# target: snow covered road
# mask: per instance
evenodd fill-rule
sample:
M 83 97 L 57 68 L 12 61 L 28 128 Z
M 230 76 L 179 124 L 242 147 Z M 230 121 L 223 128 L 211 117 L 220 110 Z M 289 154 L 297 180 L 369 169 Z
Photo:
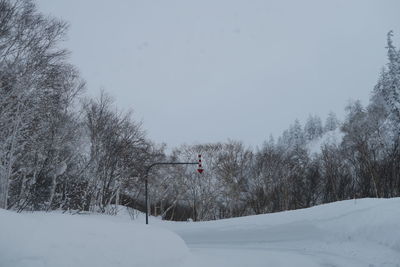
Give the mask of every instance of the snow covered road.
M 180 223 L 167 226 L 182 237 L 193 254 L 186 262 L 186 266 L 295 266 L 301 267 L 324 266 L 400 267 L 400 200 L 364 199 L 355 201 L 344 201 L 302 210 L 224 220 L 212 222 L 194 223 Z

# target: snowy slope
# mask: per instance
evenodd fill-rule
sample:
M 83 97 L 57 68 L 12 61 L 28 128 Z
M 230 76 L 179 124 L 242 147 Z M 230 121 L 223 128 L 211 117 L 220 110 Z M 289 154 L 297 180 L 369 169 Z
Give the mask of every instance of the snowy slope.
M 162 266 L 213 267 L 230 266 L 282 266 L 293 267 L 333 266 L 400 267 L 400 198 L 392 199 L 365 199 L 344 201 L 301 210 L 199 223 L 180 222 L 163 222 L 156 218 L 150 218 L 150 227 L 143 225 L 143 216 L 132 221 L 126 213 L 115 217 L 96 215 L 66 215 L 55 213 L 34 213 L 18 214 L 0 209 L 0 266 L 10 267 L 19 266 L 35 267 L 42 266 Z

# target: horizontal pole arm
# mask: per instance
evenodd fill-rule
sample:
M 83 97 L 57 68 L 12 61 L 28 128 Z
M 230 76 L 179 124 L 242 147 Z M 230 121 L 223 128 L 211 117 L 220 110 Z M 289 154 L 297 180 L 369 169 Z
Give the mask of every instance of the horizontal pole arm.
M 198 164 L 198 162 L 157 162 L 152 164 L 147 168 L 146 173 L 146 177 L 148 173 L 152 167 L 159 165 L 191 165 Z

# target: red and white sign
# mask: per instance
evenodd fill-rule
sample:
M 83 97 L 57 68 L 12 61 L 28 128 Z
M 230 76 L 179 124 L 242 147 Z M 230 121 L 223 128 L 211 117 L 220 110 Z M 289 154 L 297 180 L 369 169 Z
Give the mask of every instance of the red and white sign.
M 201 154 L 199 154 L 198 157 L 198 167 L 197 171 L 201 174 L 204 170 L 202 167 L 202 163 Z

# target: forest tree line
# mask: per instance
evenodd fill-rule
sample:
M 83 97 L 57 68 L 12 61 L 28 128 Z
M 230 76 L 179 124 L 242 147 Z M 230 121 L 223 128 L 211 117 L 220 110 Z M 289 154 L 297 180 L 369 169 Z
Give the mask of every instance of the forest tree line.
M 153 169 L 149 176 L 151 213 L 169 220 L 209 220 L 303 208 L 324 203 L 353 198 L 374 197 L 399 197 L 400 192 L 400 51 L 393 44 L 391 31 L 387 36 L 387 63 L 380 74 L 367 107 L 356 101 L 346 106 L 346 117 L 340 122 L 332 112 L 324 122 L 317 116 L 310 116 L 304 125 L 297 120 L 276 139 L 270 138 L 256 150 L 250 149 L 239 141 L 180 146 L 167 153 L 164 145 L 155 144 L 146 135 L 142 125 L 135 120 L 132 113 L 119 111 L 110 96 L 103 92 L 95 99 L 84 97 L 85 83 L 76 68 L 68 62 L 68 51 L 60 47 L 69 26 L 61 20 L 43 15 L 37 9 L 33 0 L 0 0 L 0 208 L 16 210 L 43 210 L 90 211 L 112 213 L 119 203 L 144 211 L 144 173 L 147 166 L 156 161 L 195 161 L 198 154 L 202 154 L 205 172 L 197 174 L 191 166 L 171 166 Z

